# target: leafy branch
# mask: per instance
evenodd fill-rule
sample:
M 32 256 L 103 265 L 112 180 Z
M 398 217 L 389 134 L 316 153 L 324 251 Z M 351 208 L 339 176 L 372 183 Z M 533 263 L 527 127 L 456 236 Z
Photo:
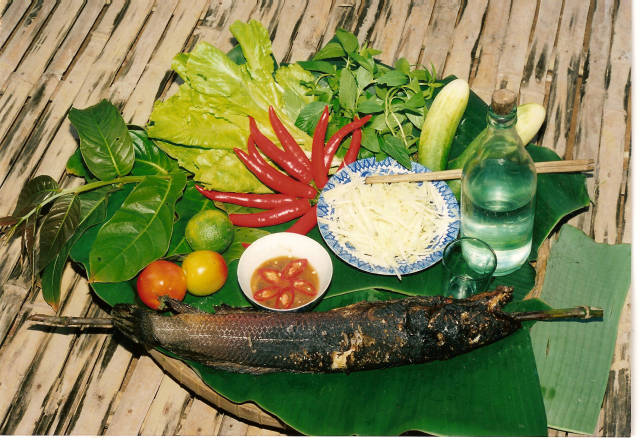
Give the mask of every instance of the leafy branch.
M 317 96 L 319 101 L 315 101 L 302 108 L 295 125 L 311 134 L 325 105 L 329 105 L 333 111 L 327 134 L 331 136 L 340 126 L 364 114 L 374 115 L 370 123 L 363 130 L 362 148 L 358 158 L 375 156 L 380 161 L 389 155 L 408 168 L 416 149 L 414 145 L 418 140 L 427 108 L 427 101 L 432 99 L 435 89 L 443 85 L 438 81 L 435 67 L 428 68 L 422 65 L 411 65 L 402 57 L 391 68 L 373 58 L 381 52 L 365 44 L 361 45 L 352 33 L 338 28 L 334 38 L 314 56 L 312 60 L 299 62 L 300 66 L 315 73 L 315 80 L 303 83 L 309 95 Z M 348 143 L 346 139 L 338 151 L 338 155 L 345 153 Z

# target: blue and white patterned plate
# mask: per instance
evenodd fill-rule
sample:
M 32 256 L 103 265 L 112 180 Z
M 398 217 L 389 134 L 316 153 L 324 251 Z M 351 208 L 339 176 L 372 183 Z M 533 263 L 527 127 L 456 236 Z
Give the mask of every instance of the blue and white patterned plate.
M 460 224 L 459 205 L 451 189 L 442 181 L 419 182 L 419 185 L 433 185 L 444 200 L 448 214 L 451 220 L 447 226 L 445 233 L 435 237 L 431 242 L 425 244 L 427 254 L 419 260 L 412 263 L 400 264 L 396 272 L 394 268 L 370 264 L 355 256 L 349 246 L 339 242 L 327 223 L 320 220 L 331 218 L 335 208 L 326 202 L 325 192 L 352 180 L 346 168 L 362 176 L 408 173 L 407 169 L 391 158 L 376 163 L 375 158 L 367 158 L 355 162 L 333 175 L 326 184 L 318 200 L 317 208 L 318 226 L 321 234 L 330 249 L 341 259 L 349 264 L 367 272 L 386 275 L 409 274 L 423 270 L 438 262 L 442 257 L 443 250 L 446 245 L 457 237 Z M 426 172 L 431 171 L 418 163 L 412 162 L 412 173 Z

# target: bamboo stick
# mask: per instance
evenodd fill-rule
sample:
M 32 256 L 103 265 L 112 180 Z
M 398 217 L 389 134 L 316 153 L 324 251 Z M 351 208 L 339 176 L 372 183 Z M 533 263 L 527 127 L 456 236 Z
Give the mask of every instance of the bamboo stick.
M 388 175 L 381 175 L 369 176 L 365 179 L 365 183 L 373 184 L 378 183 L 415 182 L 421 181 L 444 180 L 460 179 L 462 174 L 462 169 L 454 169 L 449 170 L 421 173 L 412 173 Z M 552 173 L 566 173 L 592 171 L 594 168 L 594 160 L 590 159 L 586 160 L 566 160 L 543 162 L 539 162 L 535 163 L 536 171 L 539 174 Z

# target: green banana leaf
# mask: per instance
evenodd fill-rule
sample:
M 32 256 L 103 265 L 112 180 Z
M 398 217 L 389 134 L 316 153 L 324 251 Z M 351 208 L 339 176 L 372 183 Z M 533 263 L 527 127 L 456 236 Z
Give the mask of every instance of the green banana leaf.
M 608 381 L 621 311 L 630 286 L 631 272 L 631 246 L 627 244 L 611 245 L 596 243 L 581 231 L 566 224 L 560 231 L 559 238 L 552 248 L 548 262 L 541 299 L 558 308 L 575 306 L 583 304 L 603 308 L 604 320 L 586 325 L 573 322 L 540 322 L 530 331 L 540 377 L 549 425 L 558 429 L 590 435 L 594 434 Z
M 529 335 L 525 329 L 503 340 L 447 361 L 349 374 L 318 375 L 283 373 L 255 376 L 222 372 L 192 362 L 188 362 L 215 391 L 236 402 L 253 401 L 302 433 L 316 435 L 396 435 L 413 430 L 442 435 L 458 435 L 539 436 L 546 435 L 546 415 Z M 440 293 L 443 281 L 443 271 L 440 263 L 422 272 L 397 278 L 364 273 L 344 263 L 331 253 L 334 270 L 332 283 L 318 309 L 327 309 L 363 300 L 385 299 L 402 295 L 431 295 Z M 538 188 L 538 201 L 544 209 L 536 214 L 537 246 L 565 215 L 587 204 L 584 176 L 557 175 Z M 188 294 L 185 301 L 205 311 L 211 311 L 219 303 L 235 306 L 249 306 L 240 292 L 236 277 L 237 260 L 229 261 L 229 280 L 220 291 L 210 297 L 195 297 Z M 473 92 L 452 147 L 453 155 L 483 129 L 487 106 Z M 92 284 L 95 293 L 110 305 L 121 302 L 138 303 L 134 279 L 126 282 Z M 521 300 L 534 284 L 535 272 L 531 266 L 526 265 L 517 272 L 494 280 L 493 284 L 515 285 L 515 298 Z M 96 231 L 89 230 L 72 250 L 71 257 L 85 265 Z M 545 160 L 556 154 L 547 149 L 535 146 L 532 155 L 537 154 Z M 314 229 L 309 235 L 324 245 L 318 231 Z M 523 302 L 511 307 L 531 308 L 531 302 Z M 287 225 L 267 229 L 273 232 L 286 229 Z M 118 208 L 109 206 L 110 215 Z
M 328 374 L 324 375 L 280 373 L 255 376 L 223 372 L 188 361 L 189 365 L 217 392 L 236 402 L 253 401 L 301 433 L 315 435 L 396 435 L 413 430 L 442 435 L 545 435 L 546 419 L 528 331 L 522 330 L 501 341 L 447 361 L 348 374 Z M 363 300 L 373 301 L 399 297 L 403 294 L 426 295 L 439 293 L 443 274 L 440 263 L 420 273 L 404 277 L 401 282 L 396 278 L 364 273 L 333 257 L 334 278 L 327 296 L 318 306 L 318 310 L 325 310 Z M 187 296 L 185 301 L 205 311 L 212 311 L 216 305 L 224 303 L 235 306 L 249 305 L 240 292 L 236 277 L 237 259 L 229 263 L 230 278 L 222 290 L 209 297 Z M 122 302 L 139 304 L 133 280 L 117 283 L 96 283 L 91 286 L 99 297 L 111 305 Z M 528 265 L 513 274 L 495 280 L 494 284 L 514 285 L 516 299 L 522 299 L 534 284 L 535 271 Z M 72 251 L 72 257 L 87 266 L 89 251 L 98 229 L 88 231 Z M 122 201 L 122 196 L 111 198 L 107 215 L 112 215 Z M 324 245 L 316 227 L 309 235 Z M 374 393 L 361 393 L 365 389 L 377 390 Z M 288 226 L 268 228 L 273 232 Z

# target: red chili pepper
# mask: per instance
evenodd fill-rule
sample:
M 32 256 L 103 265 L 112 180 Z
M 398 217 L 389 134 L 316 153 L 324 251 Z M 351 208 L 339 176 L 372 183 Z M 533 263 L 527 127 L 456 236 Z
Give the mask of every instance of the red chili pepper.
M 308 296 L 315 296 L 316 292 L 314 286 L 310 283 L 304 280 L 298 279 L 297 279 L 292 282 L 292 287 L 297 291 Z
M 285 231 L 288 232 L 297 233 L 302 235 L 306 235 L 317 223 L 317 208 L 318 207 L 314 206 L 308 211 L 290 227 Z
M 349 148 L 345 155 L 341 164 L 338 169 L 342 169 L 343 167 L 352 163 L 356 160 L 361 145 L 362 133 L 361 129 L 356 129 L 353 133 Z
M 328 180 L 326 171 L 325 170 L 323 162 L 324 150 L 324 144 L 328 122 L 329 122 L 329 111 L 328 106 L 325 106 L 322 114 L 316 126 L 313 137 L 312 148 L 312 158 L 311 162 L 312 166 L 312 172 L 313 178 L 318 189 L 322 189 Z
M 276 301 L 276 307 L 282 309 L 287 309 L 293 304 L 295 293 L 292 287 L 287 288 L 281 289 L 280 294 Z
M 308 264 L 308 260 L 304 259 L 296 259 L 289 262 L 283 269 L 281 273 L 282 279 L 289 280 L 295 277 L 304 271 Z
M 283 150 L 279 148 L 268 138 L 264 134 L 260 132 L 254 119 L 249 115 L 250 125 L 250 132 L 255 142 L 262 152 L 282 168 L 289 174 L 304 183 L 308 183 L 312 180 L 311 170 L 300 162 L 292 153 Z
M 260 278 L 269 283 L 276 285 L 280 283 L 282 279 L 282 273 L 274 269 L 262 268 L 257 271 Z
M 275 296 L 279 294 L 281 289 L 277 286 L 269 286 L 255 292 L 254 295 L 254 299 L 258 300 L 259 301 L 264 301 L 274 297 Z
M 304 152 L 280 120 L 272 106 L 269 106 L 269 118 L 275 133 L 284 149 L 297 159 L 302 166 L 309 172 L 311 172 L 311 163 Z
M 234 151 L 238 157 L 257 178 L 266 185 L 279 192 L 290 195 L 303 197 L 311 199 L 316 195 L 316 191 L 310 186 L 297 181 L 290 177 L 277 171 L 264 160 L 257 151 L 252 141 L 251 135 L 249 138 L 250 142 L 248 148 L 249 154 L 235 147 Z
M 253 227 L 261 227 L 274 225 L 284 223 L 299 217 L 311 208 L 308 200 L 301 199 L 284 206 L 257 213 L 239 214 L 229 214 L 230 221 L 236 226 Z
M 242 193 L 222 192 L 207 190 L 195 184 L 197 190 L 206 197 L 212 200 L 220 202 L 229 203 L 241 206 L 268 209 L 278 207 L 299 199 L 296 197 L 284 194 L 262 194 Z
M 361 127 L 371 119 L 372 115 L 366 115 L 365 117 L 355 120 L 339 129 L 327 142 L 324 154 L 324 169 L 326 175 L 329 170 L 331 162 L 343 138 L 353 131 Z

